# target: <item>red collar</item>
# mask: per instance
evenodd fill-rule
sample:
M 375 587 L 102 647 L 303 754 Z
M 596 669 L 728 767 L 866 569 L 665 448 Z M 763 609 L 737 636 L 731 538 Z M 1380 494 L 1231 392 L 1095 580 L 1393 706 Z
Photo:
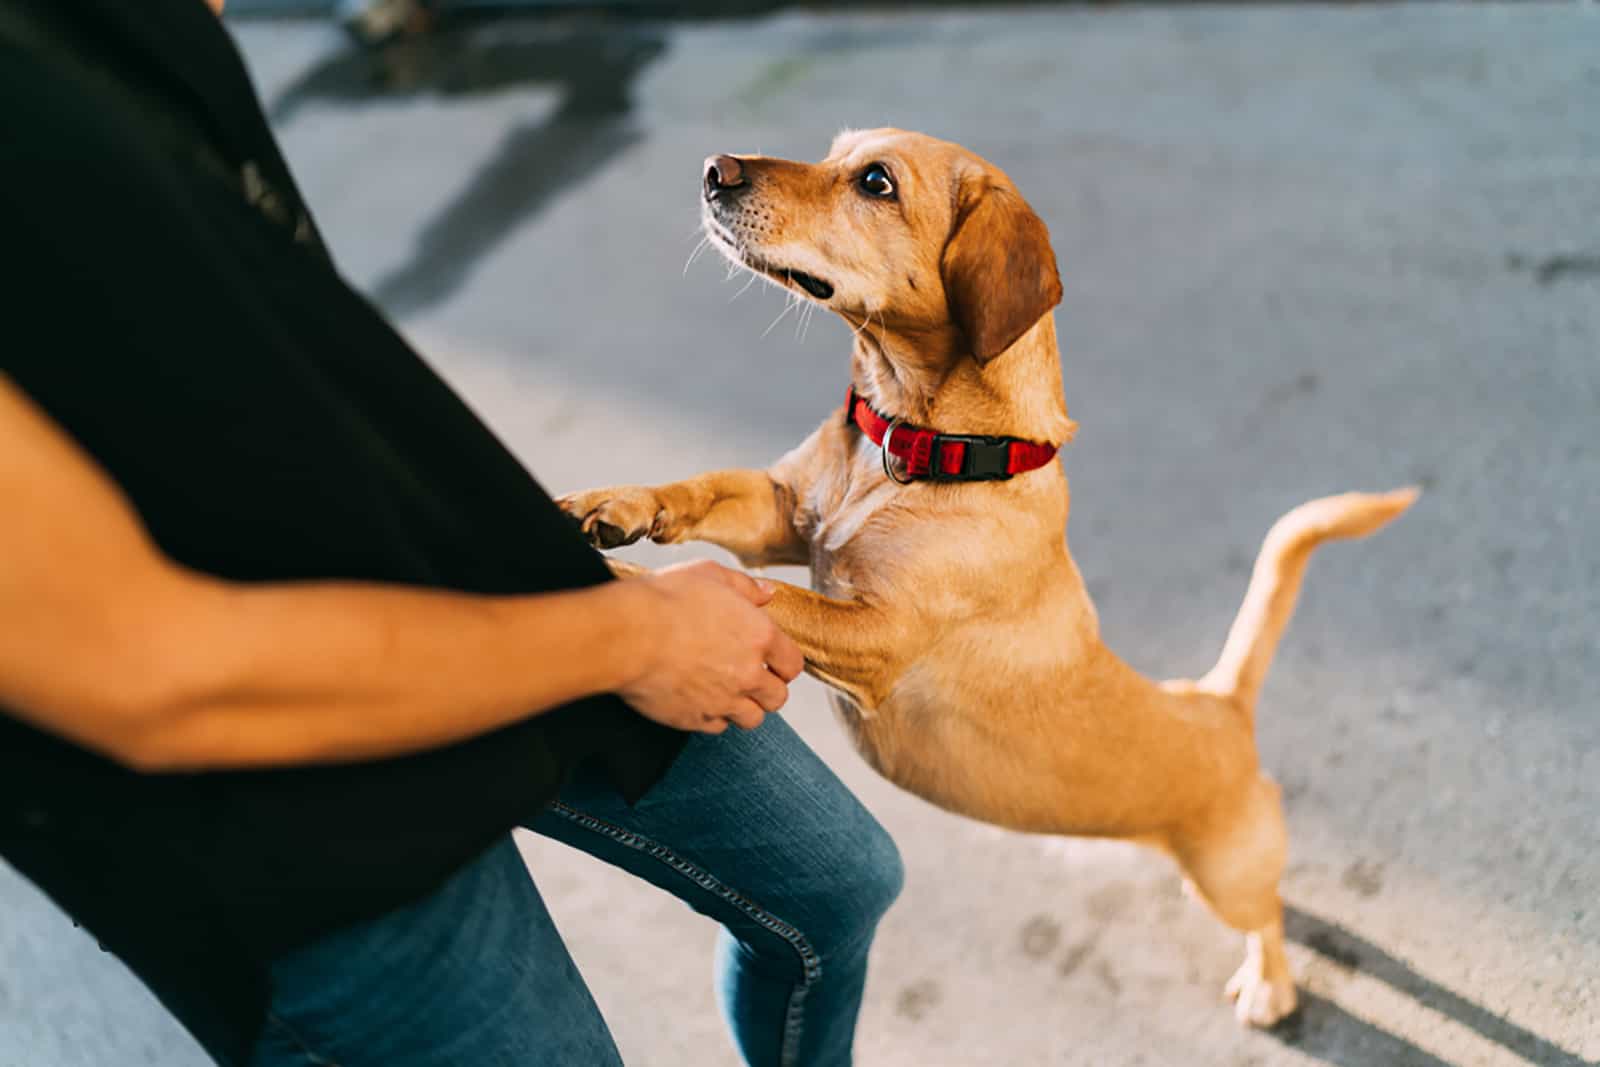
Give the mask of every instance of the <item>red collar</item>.
M 943 433 L 910 425 L 881 415 L 851 387 L 847 395 L 846 415 L 883 453 L 885 472 L 894 481 L 902 483 L 917 480 L 960 482 L 1006 480 L 1014 475 L 1044 467 L 1056 456 L 1059 447 L 1010 437 Z M 896 472 L 889 462 L 891 456 L 904 462 L 903 472 Z

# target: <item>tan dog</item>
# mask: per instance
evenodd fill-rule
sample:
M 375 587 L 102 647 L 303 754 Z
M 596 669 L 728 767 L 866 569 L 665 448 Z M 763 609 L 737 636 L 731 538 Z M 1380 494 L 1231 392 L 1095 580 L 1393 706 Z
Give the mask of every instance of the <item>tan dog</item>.
M 1228 986 L 1242 1022 L 1269 1026 L 1294 1009 L 1296 996 L 1283 945 L 1279 883 L 1287 845 L 1278 786 L 1259 769 L 1253 734 L 1254 702 L 1313 548 L 1325 539 L 1364 536 L 1405 510 L 1415 491 L 1332 497 L 1307 503 L 1280 519 L 1268 535 L 1219 663 L 1202 679 L 1155 683 L 1142 677 L 1101 644 L 1095 610 L 1063 538 L 1070 498 L 1058 460 L 1001 481 L 915 480 L 841 410 L 769 470 L 722 470 L 658 488 L 619 487 L 572 494 L 561 501 L 597 545 L 698 540 L 722 546 L 748 565 L 809 564 L 815 591 L 781 584 L 769 611 L 806 654 L 808 671 L 836 690 L 835 703 L 862 756 L 891 781 L 949 810 L 1017 830 L 1131 839 L 1168 852 L 1221 920 L 1248 934 L 1248 957 Z M 706 161 L 704 229 L 729 258 L 835 311 L 855 328 L 852 386 L 873 410 L 899 421 L 892 440 L 911 439 L 910 426 L 1062 446 L 1074 432 L 1065 406 L 1052 310 L 1062 294 L 1046 228 L 1000 170 L 955 145 L 895 129 L 844 133 L 821 164 L 721 155 Z

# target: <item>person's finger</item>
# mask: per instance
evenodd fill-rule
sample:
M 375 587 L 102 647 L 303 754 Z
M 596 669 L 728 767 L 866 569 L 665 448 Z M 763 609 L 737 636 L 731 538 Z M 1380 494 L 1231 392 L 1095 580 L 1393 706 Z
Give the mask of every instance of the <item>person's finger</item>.
M 767 665 L 770 671 L 785 682 L 793 682 L 804 670 L 804 657 L 797 645 L 780 629 L 774 626 L 773 634 L 764 653 Z
M 745 691 L 745 695 L 767 712 L 777 712 L 788 700 L 788 686 L 768 669 L 763 668 L 759 672 L 759 677 L 752 680 L 750 687 Z
M 707 734 L 721 734 L 727 729 L 728 719 L 718 716 L 705 716 L 697 730 Z
M 707 571 L 710 575 L 720 580 L 729 588 L 743 597 L 757 607 L 763 606 L 774 596 L 772 583 L 755 579 L 746 573 L 717 565 L 714 571 Z
M 750 730 L 759 727 L 764 720 L 766 712 L 754 701 L 747 699 L 725 720 L 743 729 Z

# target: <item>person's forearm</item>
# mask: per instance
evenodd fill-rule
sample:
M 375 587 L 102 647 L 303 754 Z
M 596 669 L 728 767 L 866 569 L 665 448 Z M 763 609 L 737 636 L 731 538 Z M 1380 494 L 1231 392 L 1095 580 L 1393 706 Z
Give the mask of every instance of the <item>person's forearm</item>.
M 144 770 L 185 770 L 353 760 L 398 755 L 467 738 L 592 694 L 614 690 L 632 681 L 651 635 L 640 619 L 641 598 L 651 594 L 631 583 L 613 583 L 577 592 L 517 597 L 486 597 L 389 586 L 346 583 L 239 585 L 192 577 L 147 649 L 159 677 L 148 706 L 138 709 L 136 729 L 120 743 L 118 757 Z
M 140 769 L 199 769 L 388 757 L 467 738 L 593 693 L 625 689 L 656 670 L 665 595 L 642 582 L 613 582 L 581 592 L 498 598 L 361 583 L 239 584 L 186 571 L 162 554 L 117 484 L 73 439 L 0 372 L 0 622 L 0 711 Z

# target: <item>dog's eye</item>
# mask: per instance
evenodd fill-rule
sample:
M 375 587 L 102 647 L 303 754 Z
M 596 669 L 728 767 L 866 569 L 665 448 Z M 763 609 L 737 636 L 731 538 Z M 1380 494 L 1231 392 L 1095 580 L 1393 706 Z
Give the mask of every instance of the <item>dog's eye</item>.
M 864 193 L 875 198 L 890 199 L 895 196 L 895 187 L 886 168 L 881 164 L 875 163 L 868 166 L 858 178 L 858 185 Z

